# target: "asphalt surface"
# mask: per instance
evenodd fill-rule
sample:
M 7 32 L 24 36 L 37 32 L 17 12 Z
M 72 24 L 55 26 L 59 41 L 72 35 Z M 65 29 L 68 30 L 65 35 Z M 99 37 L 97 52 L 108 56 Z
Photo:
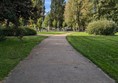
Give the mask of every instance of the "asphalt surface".
M 4 83 L 115 83 L 113 79 L 112 79 L 108 76 L 100 69 L 90 61 L 84 57 L 79 53 L 73 49 L 66 39 L 66 35 L 58 35 L 54 36 L 51 36 L 45 40 L 33 49 L 29 56 L 24 60 L 20 62 L 20 63 L 9 75 L 3 82 Z

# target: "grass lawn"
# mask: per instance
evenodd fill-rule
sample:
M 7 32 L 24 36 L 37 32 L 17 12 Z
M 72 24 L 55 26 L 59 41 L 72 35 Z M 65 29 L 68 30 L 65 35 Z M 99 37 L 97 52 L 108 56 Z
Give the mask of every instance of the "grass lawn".
M 52 32 L 40 32 L 37 34 L 47 34 L 51 35 L 62 34 L 67 33 L 65 32 L 60 32 L 56 31 L 54 32 L 50 31 Z
M 76 32 L 78 33 L 74 33 L 68 36 L 67 38 L 70 43 L 71 43 L 74 48 L 88 58 L 92 61 L 102 69 L 114 79 L 115 79 L 117 83 L 118 83 L 118 34 L 115 35 L 117 36 L 98 36 L 90 35 L 86 33 L 82 32 Z
M 34 46 L 41 42 L 42 40 L 46 38 L 47 37 L 41 36 L 28 36 L 30 37 L 25 37 L 23 38 L 23 42 L 22 42 L 16 38 L 8 38 L 7 40 L 3 41 L 0 42 L 0 80 L 3 80 L 14 67 L 22 60 L 27 57 L 30 52 Z

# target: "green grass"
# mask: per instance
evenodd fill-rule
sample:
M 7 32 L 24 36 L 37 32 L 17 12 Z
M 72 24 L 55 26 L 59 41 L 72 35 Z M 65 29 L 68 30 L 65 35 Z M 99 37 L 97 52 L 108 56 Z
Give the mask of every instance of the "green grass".
M 117 33 L 116 36 L 98 36 L 90 35 L 86 33 L 82 32 L 77 32 L 79 33 L 74 33 L 68 36 L 67 38 L 70 43 L 71 43 L 74 48 L 88 58 L 92 61 L 97 65 L 110 76 L 114 79 L 115 79 L 117 83 L 118 83 L 118 37 Z
M 115 34 L 118 35 L 118 33 Z
M 56 32 L 58 31 L 52 32 L 53 31 L 49 32 L 40 32 L 37 34 L 50 34 L 51 35 L 62 34 L 67 33 L 65 32 Z
M 0 80 L 3 80 L 8 74 L 19 62 L 20 61 L 27 57 L 30 52 L 34 46 L 41 42 L 42 40 L 46 38 L 47 37 L 41 36 L 30 36 L 28 37 L 24 37 L 22 42 L 16 38 L 8 38 L 7 40 L 3 41 L 0 42 Z

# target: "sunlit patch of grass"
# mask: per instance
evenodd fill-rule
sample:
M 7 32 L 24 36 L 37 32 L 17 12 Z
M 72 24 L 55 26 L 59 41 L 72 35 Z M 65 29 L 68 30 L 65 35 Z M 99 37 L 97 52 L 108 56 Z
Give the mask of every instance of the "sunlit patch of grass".
M 102 69 L 113 78 L 117 81 L 117 83 L 118 83 L 118 36 L 117 37 L 118 33 L 117 32 L 116 36 L 100 36 L 90 35 L 86 33 L 82 32 L 76 32 L 78 33 L 74 33 L 68 36 L 67 38 L 68 40 L 74 48 L 88 58 L 92 61 Z

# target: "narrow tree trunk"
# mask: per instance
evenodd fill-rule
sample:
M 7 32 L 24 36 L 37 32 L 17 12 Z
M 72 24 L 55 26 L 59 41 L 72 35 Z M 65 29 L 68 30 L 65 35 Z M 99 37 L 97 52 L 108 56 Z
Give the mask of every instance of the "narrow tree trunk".
M 9 23 L 10 23 L 8 19 L 6 22 L 6 28 L 9 28 Z

